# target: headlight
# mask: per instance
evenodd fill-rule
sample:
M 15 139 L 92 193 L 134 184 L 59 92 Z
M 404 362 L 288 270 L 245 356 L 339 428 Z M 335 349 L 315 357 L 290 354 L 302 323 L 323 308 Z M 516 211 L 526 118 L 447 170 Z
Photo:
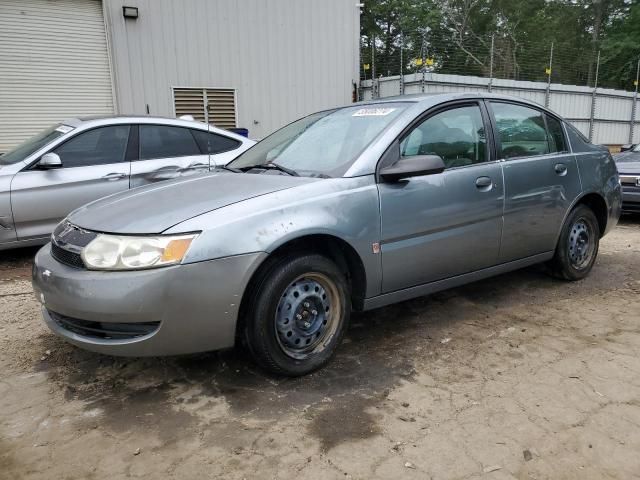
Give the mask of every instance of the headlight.
M 177 264 L 181 262 L 188 250 L 191 243 L 198 234 L 190 234 L 171 236 L 125 236 L 100 234 L 82 250 L 81 256 L 87 268 L 97 270 L 128 270 L 152 268 Z

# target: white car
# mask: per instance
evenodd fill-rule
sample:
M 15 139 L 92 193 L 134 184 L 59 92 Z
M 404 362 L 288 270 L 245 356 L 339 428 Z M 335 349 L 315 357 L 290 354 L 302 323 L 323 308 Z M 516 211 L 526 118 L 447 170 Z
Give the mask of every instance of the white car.
M 256 143 L 248 138 L 203 123 L 190 120 L 153 117 L 118 116 L 114 117 L 69 119 L 36 135 L 0 157 L 0 250 L 22 246 L 45 244 L 57 224 L 71 211 L 96 199 L 143 185 L 184 176 L 204 173 L 228 163 Z

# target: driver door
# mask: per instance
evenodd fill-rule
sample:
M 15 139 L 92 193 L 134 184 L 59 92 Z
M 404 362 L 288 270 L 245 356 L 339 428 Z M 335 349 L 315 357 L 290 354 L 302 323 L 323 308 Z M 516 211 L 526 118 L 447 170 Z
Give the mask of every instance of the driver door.
M 383 277 L 382 292 L 387 293 L 478 270 L 497 264 L 501 237 L 504 190 L 500 163 L 491 158 L 487 134 L 490 125 L 485 107 L 478 102 L 457 103 L 425 115 L 400 141 L 398 155 L 402 157 L 433 154 L 441 156 L 446 166 L 445 171 L 438 174 L 414 177 L 395 183 L 379 183 L 381 212 L 381 246 Z
M 11 185 L 11 201 L 18 240 L 48 237 L 61 220 L 73 210 L 96 199 L 119 192 L 128 190 L 130 165 L 126 157 L 130 125 L 112 125 L 81 132 L 55 148 L 52 152 L 58 154 L 62 161 L 62 167 L 54 169 L 39 169 L 37 164 L 16 174 Z

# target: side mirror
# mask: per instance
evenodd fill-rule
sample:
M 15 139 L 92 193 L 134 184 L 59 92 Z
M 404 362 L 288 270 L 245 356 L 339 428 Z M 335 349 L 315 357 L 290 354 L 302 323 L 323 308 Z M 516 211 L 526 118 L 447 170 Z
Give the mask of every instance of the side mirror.
M 53 169 L 62 167 L 62 161 L 58 154 L 49 152 L 43 155 L 38 163 L 38 167 L 42 169 Z
M 419 155 L 410 157 L 402 157 L 399 161 L 392 165 L 385 167 L 380 171 L 380 175 L 383 180 L 390 182 L 395 182 L 407 178 L 435 174 L 440 173 L 445 170 L 445 165 L 443 159 L 437 155 Z
M 627 145 L 622 145 L 620 149 L 620 152 L 623 152 L 631 150 L 637 145 L 634 144 L 625 144 Z

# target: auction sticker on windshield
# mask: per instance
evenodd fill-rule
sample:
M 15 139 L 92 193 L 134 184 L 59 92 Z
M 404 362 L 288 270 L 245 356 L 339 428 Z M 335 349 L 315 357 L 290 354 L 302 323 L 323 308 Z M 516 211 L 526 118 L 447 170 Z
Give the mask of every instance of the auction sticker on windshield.
M 385 116 L 396 110 L 395 108 L 362 108 L 354 113 L 352 116 L 356 117 L 361 116 Z

